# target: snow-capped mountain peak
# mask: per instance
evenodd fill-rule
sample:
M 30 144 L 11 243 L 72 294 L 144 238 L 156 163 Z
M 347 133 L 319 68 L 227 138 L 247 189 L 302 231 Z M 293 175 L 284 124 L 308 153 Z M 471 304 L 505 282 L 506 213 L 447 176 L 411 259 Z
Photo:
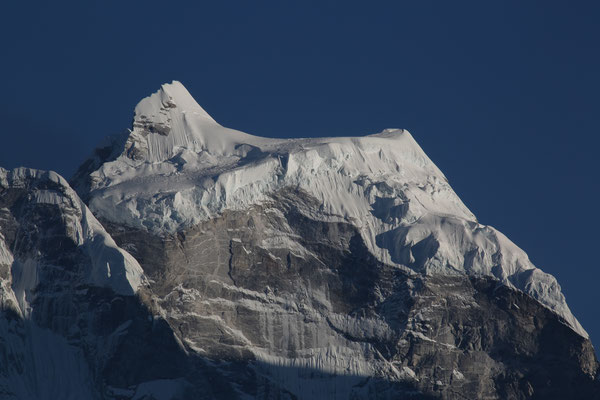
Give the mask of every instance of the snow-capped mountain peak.
M 269 203 L 278 192 L 289 190 L 310 196 L 319 207 L 299 210 L 312 220 L 351 223 L 357 228 L 370 252 L 380 261 L 414 273 L 451 275 L 456 274 L 492 276 L 507 285 L 521 289 L 563 317 L 572 328 L 583 336 L 588 336 L 571 313 L 555 279 L 536 268 L 524 252 L 492 227 L 481 225 L 452 189 L 444 176 L 406 130 L 390 129 L 370 136 L 303 139 L 268 139 L 222 127 L 203 110 L 180 83 L 172 82 L 138 104 L 132 128 L 124 139 L 115 141 L 84 164 L 71 182 L 93 212 L 103 220 L 147 231 L 159 236 L 189 229 L 228 210 L 245 210 L 252 206 Z M 102 158 L 100 153 L 112 155 Z
M 139 102 L 135 109 L 133 126 L 127 142 L 127 155 L 131 160 L 150 162 L 160 162 L 168 160 L 186 150 L 196 152 L 207 151 L 212 154 L 219 155 L 228 155 L 234 152 L 236 145 L 249 140 L 249 135 L 230 129 L 225 128 L 220 125 L 199 105 L 180 82 L 174 81 L 170 84 L 163 84 L 157 92 Z
M 272 139 L 250 135 L 220 126 L 194 100 L 182 85 L 175 81 L 138 103 L 131 128 L 104 143 L 81 167 L 69 184 L 56 173 L 20 168 L 9 171 L 0 168 L 0 359 L 11 361 L 0 365 L 0 394 L 11 399 L 98 398 L 114 400 L 203 398 L 226 399 L 291 399 L 456 398 L 457 392 L 466 398 L 597 398 L 600 366 L 586 332 L 571 313 L 556 280 L 533 265 L 526 253 L 494 228 L 481 224 L 460 200 L 444 176 L 407 131 L 394 128 L 363 137 Z
M 135 121 L 147 118 L 152 120 L 159 121 L 161 115 L 173 108 L 177 108 L 180 113 L 190 113 L 200 118 L 216 123 L 212 117 L 199 105 L 183 85 L 178 80 L 171 83 L 164 83 L 158 91 L 139 102 L 135 109 Z

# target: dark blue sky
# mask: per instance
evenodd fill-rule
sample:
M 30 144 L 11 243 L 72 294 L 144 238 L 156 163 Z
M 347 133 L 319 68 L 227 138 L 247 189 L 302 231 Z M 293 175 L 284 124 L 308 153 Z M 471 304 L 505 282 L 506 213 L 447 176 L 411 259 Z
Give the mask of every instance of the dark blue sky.
M 594 252 L 600 245 L 598 199 L 600 192 L 598 157 L 600 114 L 600 2 L 527 1 L 301 2 L 251 2 L 103 1 L 51 2 L 33 1 L 0 4 L 0 69 L 3 90 L 0 99 L 0 165 L 6 168 L 22 165 L 55 170 L 68 177 L 102 137 L 128 128 L 136 102 L 173 78 L 182 81 L 203 107 L 221 124 L 258 135 L 277 137 L 364 135 L 390 127 L 407 128 L 449 179 L 456 191 L 481 222 L 495 226 L 528 252 L 534 264 L 557 276 L 572 309 L 600 348 L 600 256 Z

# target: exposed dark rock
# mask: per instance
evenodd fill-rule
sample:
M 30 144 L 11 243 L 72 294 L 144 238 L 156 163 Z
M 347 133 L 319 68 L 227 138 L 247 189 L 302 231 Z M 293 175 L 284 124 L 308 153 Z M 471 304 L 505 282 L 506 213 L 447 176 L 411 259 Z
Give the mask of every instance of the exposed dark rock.
M 292 204 L 298 204 L 301 194 L 281 193 L 271 205 L 253 208 L 248 212 L 229 212 L 185 232 L 161 238 L 139 231 L 125 230 L 106 224 L 121 247 L 130 248 L 151 278 L 152 308 L 161 311 L 190 353 L 194 352 L 217 363 L 227 361 L 244 371 L 259 371 L 266 381 L 253 374 L 227 374 L 231 364 L 217 367 L 246 393 L 263 399 L 282 391 L 298 398 L 316 398 L 312 391 L 321 390 L 321 398 L 337 393 L 342 398 L 402 398 L 410 392 L 423 398 L 461 399 L 598 398 L 598 364 L 590 342 L 577 334 L 555 314 L 522 292 L 500 285 L 493 278 L 457 276 L 418 276 L 380 263 L 371 256 L 354 227 L 350 224 L 313 221 L 299 213 Z M 328 365 L 357 363 L 355 370 L 305 373 L 312 368 L 307 364 L 325 346 L 332 354 Z M 273 238 L 293 238 L 298 248 L 264 248 L 264 243 Z M 268 354 L 287 365 L 268 361 Z M 311 199 L 303 198 L 301 202 L 309 206 Z

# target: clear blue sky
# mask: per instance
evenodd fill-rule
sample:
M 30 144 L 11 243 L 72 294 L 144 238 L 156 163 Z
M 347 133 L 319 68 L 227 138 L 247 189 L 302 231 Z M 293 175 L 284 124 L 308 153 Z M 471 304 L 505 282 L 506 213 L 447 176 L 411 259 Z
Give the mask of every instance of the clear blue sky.
M 68 177 L 103 137 L 128 127 L 137 101 L 171 79 L 181 80 L 200 103 L 221 124 L 258 135 L 277 137 L 364 135 L 390 127 L 407 128 L 447 176 L 457 192 L 482 223 L 493 225 L 526 250 L 535 264 L 558 278 L 572 310 L 600 348 L 600 255 L 599 212 L 600 176 L 598 164 L 600 113 L 600 2 L 528 1 L 402 1 L 379 2 L 239 1 L 203 2 L 106 1 L 4 2 L 0 6 L 0 71 L 3 83 L 0 98 L 0 165 L 6 167 L 27 166 L 55 170 Z

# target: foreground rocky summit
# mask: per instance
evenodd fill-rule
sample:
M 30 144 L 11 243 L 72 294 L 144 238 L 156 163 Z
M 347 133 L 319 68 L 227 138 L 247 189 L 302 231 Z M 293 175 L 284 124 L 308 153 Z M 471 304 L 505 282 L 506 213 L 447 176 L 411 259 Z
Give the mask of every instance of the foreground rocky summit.
M 297 139 L 289 140 L 260 138 L 219 126 L 193 99 L 180 83 L 174 81 L 137 105 L 132 129 L 106 141 L 70 180 L 78 195 L 56 174 L 24 169 L 0 172 L 0 269 L 2 309 L 0 345 L 0 397 L 24 399 L 213 399 L 249 398 L 264 399 L 391 399 L 404 398 L 459 399 L 600 398 L 599 366 L 587 334 L 571 313 L 555 279 L 532 265 L 525 253 L 492 227 L 481 225 L 451 189 L 445 178 L 405 130 L 391 130 L 360 138 Z

